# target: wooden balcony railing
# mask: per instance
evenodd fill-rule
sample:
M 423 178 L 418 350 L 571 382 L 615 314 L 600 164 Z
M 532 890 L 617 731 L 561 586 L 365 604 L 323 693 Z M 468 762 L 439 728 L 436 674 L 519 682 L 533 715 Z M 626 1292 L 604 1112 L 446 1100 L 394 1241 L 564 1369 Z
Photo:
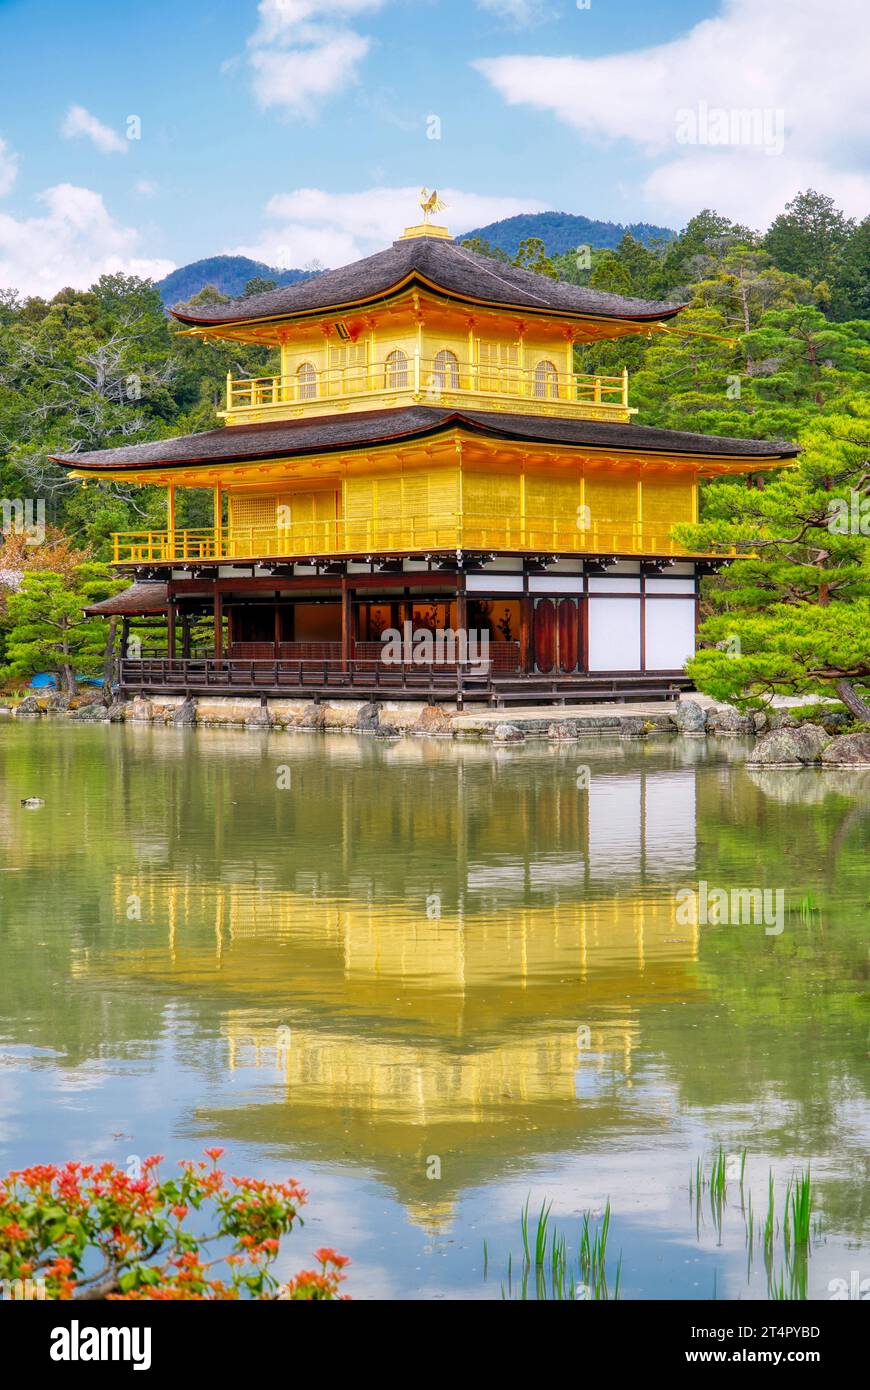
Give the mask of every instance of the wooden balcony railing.
M 402 365 L 374 364 L 316 370 L 313 366 L 291 376 L 275 376 L 252 379 L 227 379 L 227 411 L 325 404 L 351 398 L 387 398 L 391 401 L 404 394 L 435 403 L 444 398 L 479 396 L 505 397 L 534 409 L 546 406 L 547 402 L 561 402 L 572 413 L 581 413 L 582 406 L 624 413 L 628 410 L 628 371 L 615 376 L 567 373 L 535 365 L 527 367 L 445 362 L 413 355 Z
M 327 660 L 316 661 L 205 659 L 196 660 L 159 657 L 133 659 L 123 658 L 118 661 L 119 684 L 126 693 L 141 690 L 190 693 L 207 692 L 278 695 L 326 695 L 343 691 L 365 698 L 387 698 L 408 695 L 425 698 L 456 700 L 460 706 L 467 700 L 489 700 L 492 694 L 493 668 L 464 662 L 449 666 L 434 663 L 386 665 L 379 660 Z
M 605 522 L 581 528 L 566 518 L 542 519 L 468 513 L 444 517 L 432 516 L 395 519 L 307 521 L 284 527 L 249 527 L 217 532 L 209 529 L 118 533 L 114 535 L 114 564 L 142 564 L 317 557 L 390 553 L 465 550 L 611 554 L 678 556 L 688 554 L 666 531 L 647 528 L 640 524 L 618 527 Z

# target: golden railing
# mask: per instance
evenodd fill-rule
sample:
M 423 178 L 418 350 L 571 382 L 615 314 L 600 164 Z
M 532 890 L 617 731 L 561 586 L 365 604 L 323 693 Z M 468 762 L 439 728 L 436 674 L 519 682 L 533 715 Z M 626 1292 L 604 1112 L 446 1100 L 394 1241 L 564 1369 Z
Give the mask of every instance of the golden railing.
M 639 523 L 619 526 L 604 522 L 582 526 L 568 524 L 564 518 L 546 519 L 465 512 L 446 516 L 405 517 L 400 519 L 304 521 L 284 527 L 239 527 L 219 533 L 211 529 L 118 533 L 114 535 L 114 562 L 121 564 L 280 558 L 464 549 L 550 552 L 566 554 L 601 553 L 677 556 L 688 553 L 663 530 L 652 530 Z
M 281 405 L 304 406 L 313 402 L 327 403 L 353 397 L 392 396 L 406 392 L 437 402 L 443 395 L 494 395 L 544 405 L 547 401 L 628 410 L 628 370 L 614 376 L 568 373 L 532 366 L 470 364 L 409 355 L 402 365 L 362 364 L 341 368 L 316 369 L 312 366 L 293 375 L 234 380 L 227 376 L 227 410 L 276 407 Z

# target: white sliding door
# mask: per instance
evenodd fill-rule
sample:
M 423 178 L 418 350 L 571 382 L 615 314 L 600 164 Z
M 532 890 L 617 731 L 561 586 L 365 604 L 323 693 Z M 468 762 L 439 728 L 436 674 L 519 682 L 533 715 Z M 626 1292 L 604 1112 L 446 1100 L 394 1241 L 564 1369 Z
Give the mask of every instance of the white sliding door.
M 646 625 L 645 634 L 646 670 L 651 671 L 661 670 L 666 671 L 681 670 L 695 651 L 695 628 L 696 606 L 694 598 L 677 598 L 669 599 L 646 597 Z
M 624 671 L 639 672 L 641 663 L 640 616 L 640 597 L 610 598 L 590 596 L 588 600 L 588 637 L 589 671 Z

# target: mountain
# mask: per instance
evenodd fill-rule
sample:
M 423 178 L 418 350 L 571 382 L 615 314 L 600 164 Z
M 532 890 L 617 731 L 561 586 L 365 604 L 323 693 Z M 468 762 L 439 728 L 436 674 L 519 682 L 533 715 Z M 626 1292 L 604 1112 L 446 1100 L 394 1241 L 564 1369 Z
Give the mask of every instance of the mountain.
M 530 237 L 536 237 L 543 241 L 549 256 L 561 254 L 585 244 L 597 249 L 615 247 L 626 232 L 645 244 L 655 238 L 671 239 L 677 234 L 672 229 L 645 223 L 638 223 L 627 225 L 590 219 L 584 216 L 552 211 L 533 214 L 523 214 L 502 220 L 463 234 L 457 241 L 478 237 L 512 256 L 516 255 L 521 241 Z
M 584 244 L 597 248 L 615 247 L 626 231 L 645 244 L 655 238 L 671 239 L 677 234 L 671 229 L 645 223 L 637 223 L 626 226 L 608 221 L 597 221 L 583 216 L 552 211 L 534 214 L 524 214 L 502 220 L 463 234 L 457 241 L 478 237 L 514 256 L 521 241 L 530 237 L 538 237 L 544 242 L 548 255 L 558 255 Z M 257 278 L 273 280 L 280 285 L 292 284 L 310 277 L 314 272 L 297 269 L 277 269 L 243 256 L 217 255 L 178 268 L 157 284 L 166 307 L 188 300 L 207 285 L 213 285 L 229 297 L 241 297 L 249 280 Z
M 243 256 L 218 255 L 181 266 L 156 284 L 167 307 L 187 301 L 207 285 L 214 285 L 224 294 L 232 298 L 241 296 L 250 280 L 256 278 L 272 280 L 283 286 L 309 278 L 313 272 L 298 269 L 280 270 Z

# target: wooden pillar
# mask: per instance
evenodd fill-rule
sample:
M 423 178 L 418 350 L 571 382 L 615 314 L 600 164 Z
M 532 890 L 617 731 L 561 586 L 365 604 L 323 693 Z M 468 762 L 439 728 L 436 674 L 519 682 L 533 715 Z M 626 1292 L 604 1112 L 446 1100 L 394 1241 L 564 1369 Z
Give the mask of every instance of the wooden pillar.
M 176 653 L 176 606 L 174 597 L 170 591 L 168 600 L 167 621 L 167 654 L 170 660 L 174 660 Z
M 213 497 L 213 523 L 215 554 L 215 558 L 222 558 L 223 544 L 222 489 L 219 482 L 214 488 Z
M 120 655 L 122 659 L 128 657 L 128 649 L 130 629 L 130 619 L 127 617 L 123 617 L 122 622 Z
M 521 605 L 520 638 L 520 668 L 523 673 L 528 673 L 530 669 L 530 656 L 532 648 L 532 631 L 533 609 L 532 600 L 529 589 L 529 575 L 524 570 Z
M 185 612 L 181 614 L 182 632 L 182 656 L 185 660 L 189 660 L 191 655 L 191 628 L 190 615 Z
M 279 604 L 279 592 L 276 591 L 274 597 L 275 601 L 273 634 L 275 651 L 274 653 L 276 660 L 278 657 L 280 644 L 282 639 L 281 632 L 281 612 Z
M 109 687 L 113 681 L 116 655 L 116 635 L 118 620 L 117 615 L 112 615 L 109 620 L 106 648 L 104 654 L 103 672 L 104 686 Z
M 167 559 L 175 558 L 176 507 L 174 482 L 167 485 Z
M 341 652 L 342 670 L 347 670 L 353 651 L 353 592 L 347 575 L 342 577 L 341 594 L 342 609 L 341 614 Z
M 640 585 L 641 589 L 640 602 L 640 672 L 646 672 L 647 665 L 646 660 L 646 577 L 641 567 Z
M 214 594 L 214 656 L 216 660 L 221 660 L 223 656 L 223 598 L 220 591 L 216 586 Z
M 459 632 L 468 635 L 467 612 L 466 577 L 463 572 L 462 574 L 457 575 L 457 589 L 456 593 L 457 615 L 457 628 Z

